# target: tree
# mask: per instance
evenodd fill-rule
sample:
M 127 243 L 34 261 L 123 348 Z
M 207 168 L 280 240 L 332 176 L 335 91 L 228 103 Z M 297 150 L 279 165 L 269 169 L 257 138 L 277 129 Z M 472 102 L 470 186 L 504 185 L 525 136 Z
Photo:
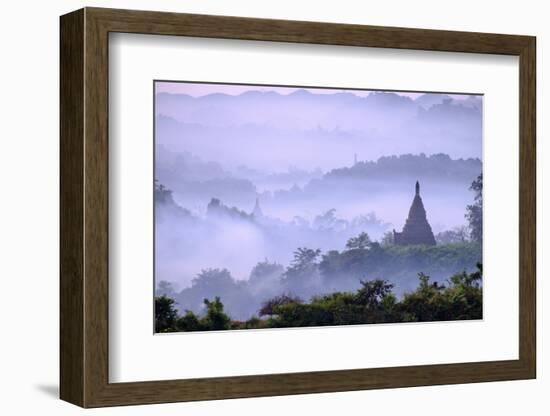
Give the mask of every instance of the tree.
M 293 253 L 294 257 L 289 266 L 283 275 L 286 280 L 294 280 L 306 277 L 317 270 L 317 265 L 316 261 L 321 253 L 321 249 L 315 249 L 303 248 L 299 248 Z
M 248 220 L 248 221 L 253 219 L 253 215 L 247 213 L 235 207 L 230 207 L 224 204 L 217 198 L 212 198 L 207 207 L 207 216 L 212 217 L 226 217 L 234 219 Z
M 469 237 L 469 233 L 467 227 L 462 226 L 460 227 L 454 227 L 453 229 L 440 232 L 435 237 L 437 244 L 452 244 L 463 243 L 467 242 Z
M 349 250 L 354 249 L 365 249 L 369 248 L 372 243 L 372 242 L 369 236 L 366 232 L 361 232 L 357 237 L 353 237 L 348 240 L 346 244 L 346 248 Z
M 444 295 L 445 287 L 436 282 L 430 283 L 430 277 L 421 272 L 418 275 L 420 283 L 414 292 L 405 294 L 400 306 L 404 316 L 404 320 L 426 322 L 453 319 L 449 314 L 449 306 L 446 298 Z
M 280 306 L 290 304 L 299 304 L 303 303 L 302 299 L 296 296 L 289 294 L 282 294 L 266 301 L 262 305 L 259 311 L 259 316 L 265 316 L 267 315 L 272 316 L 277 314 L 277 308 Z
M 248 280 L 250 284 L 260 283 L 264 281 L 271 281 L 273 277 L 280 277 L 284 272 L 284 267 L 276 262 L 270 262 L 266 259 L 262 262 L 258 262 L 253 268 L 250 273 L 249 280 Z
M 181 307 L 192 311 L 198 314 L 205 313 L 204 298 L 212 299 L 216 296 L 220 296 L 223 300 L 225 310 L 229 312 L 233 318 L 241 320 L 247 319 L 251 313 L 255 312 L 259 305 L 259 301 L 256 296 L 257 292 L 261 290 L 264 286 L 271 287 L 269 282 L 261 284 L 249 285 L 247 280 L 235 280 L 227 269 L 211 268 L 201 270 L 192 281 L 190 287 L 185 288 L 178 293 L 175 297 Z M 272 296 L 271 292 L 265 296 Z M 279 283 L 278 278 L 275 283 Z M 273 287 L 278 287 L 274 283 Z
M 464 272 L 453 275 L 450 280 L 452 285 L 445 293 L 450 304 L 451 313 L 452 319 L 482 319 L 482 291 L 481 287 L 482 275 L 482 263 L 477 263 L 477 271 L 469 274 Z
M 303 247 L 305 248 L 299 248 L 293 253 L 294 257 L 292 261 L 290 266 L 284 274 L 289 274 L 289 272 L 297 272 L 311 269 L 312 267 L 317 266 L 315 262 L 321 253 L 321 249 L 315 249 L 315 250 Z
M 173 297 L 174 296 L 176 292 L 172 283 L 167 281 L 161 280 L 158 284 L 157 286 L 156 293 L 158 296 L 164 295 L 169 297 Z
M 345 220 L 337 218 L 335 214 L 337 210 L 333 208 L 327 211 L 321 215 L 316 216 L 313 222 L 314 227 L 320 230 L 328 230 L 339 231 L 344 229 L 348 226 L 348 222 Z
M 225 314 L 224 309 L 223 303 L 221 302 L 220 297 L 216 297 L 212 302 L 205 298 L 204 301 L 207 310 L 206 315 L 202 323 L 207 330 L 224 330 L 229 329 L 231 320 L 227 314 Z
M 392 230 L 384 233 L 380 241 L 381 246 L 385 247 L 390 246 L 394 244 L 394 238 Z
M 229 271 L 227 269 L 209 268 L 207 269 L 203 269 L 196 277 L 192 279 L 192 287 L 206 290 L 215 291 L 222 293 L 226 290 L 234 286 L 235 282 Z
M 177 316 L 177 309 L 174 308 L 175 302 L 174 300 L 164 295 L 155 298 L 155 332 L 170 332 L 176 329 L 175 324 Z
M 303 247 L 305 248 L 298 248 L 294 253 L 294 258 L 291 263 L 282 276 L 281 282 L 286 289 L 287 290 L 302 296 L 311 295 L 319 283 L 319 273 L 317 260 L 321 253 L 321 249 L 311 249 Z
M 472 183 L 469 189 L 475 192 L 474 201 L 473 205 L 468 205 L 466 209 L 467 211 L 465 216 L 469 223 L 470 237 L 473 241 L 481 243 L 482 241 L 483 230 L 482 207 L 482 198 L 483 178 L 481 173 Z
M 392 294 L 392 290 L 394 285 L 383 280 L 378 279 L 370 281 L 361 281 L 361 287 L 356 294 L 356 302 L 368 308 L 372 309 L 380 306 L 384 299 L 386 297 Z
M 201 325 L 198 317 L 191 311 L 187 310 L 185 315 L 178 317 L 176 321 L 176 327 L 178 331 L 197 331 L 206 329 Z

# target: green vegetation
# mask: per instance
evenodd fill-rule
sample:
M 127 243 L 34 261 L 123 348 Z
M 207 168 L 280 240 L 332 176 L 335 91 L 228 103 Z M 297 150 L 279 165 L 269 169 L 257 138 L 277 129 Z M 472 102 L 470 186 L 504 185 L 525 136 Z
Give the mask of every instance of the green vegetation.
M 466 209 L 467 210 L 466 217 L 469 223 L 470 227 L 470 236 L 472 240 L 481 243 L 483 231 L 482 227 L 483 223 L 482 218 L 482 199 L 483 181 L 483 177 L 481 173 L 474 182 L 473 181 L 469 189 L 475 192 L 474 202 L 472 205 L 468 205 Z
M 354 292 L 337 292 L 312 297 L 307 304 L 298 297 L 287 294 L 276 296 L 265 301 L 259 311 L 260 317 L 254 316 L 245 321 L 232 320 L 225 312 L 222 300 L 218 296 L 212 301 L 204 298 L 205 312 L 202 317 L 188 310 L 184 315 L 178 315 L 174 300 L 166 296 L 155 297 L 156 332 L 200 331 L 294 327 L 386 323 L 482 319 L 482 265 L 478 263 L 478 270 L 472 273 L 463 272 L 451 276 L 445 284 L 430 281 L 429 276 L 419 272 L 419 283 L 416 290 L 406 293 L 399 301 L 392 291 L 393 285 L 384 280 L 361 281 L 360 288 Z M 308 260 L 316 253 L 302 252 Z
M 407 292 L 415 290 L 418 282 L 415 274 L 420 270 L 434 280 L 441 281 L 459 271 L 474 272 L 476 263 L 481 262 L 481 244 L 469 241 L 465 242 L 433 246 L 398 246 L 372 242 L 366 232 L 350 238 L 343 250 L 333 250 L 323 253 L 316 249 L 301 247 L 295 250 L 293 260 L 286 266 L 266 260 L 259 262 L 253 267 L 247 280 L 236 280 L 228 269 L 208 268 L 198 273 L 189 287 L 177 292 L 166 282 L 158 282 L 157 295 L 166 295 L 176 301 L 181 308 L 188 309 L 201 314 L 204 310 L 203 298 L 214 299 L 217 295 L 222 299 L 226 311 L 236 320 L 245 320 L 260 310 L 263 301 L 285 293 L 307 300 L 315 295 L 336 292 L 354 291 L 358 289 L 361 281 L 373 280 L 381 277 L 394 284 L 393 293 L 400 298 Z
M 177 317 L 177 311 L 174 306 L 175 302 L 174 300 L 168 297 L 163 295 L 155 298 L 155 332 L 167 332 L 167 330 L 174 327 Z
M 406 290 L 415 289 L 410 270 L 421 271 L 437 279 L 443 279 L 456 271 L 463 270 L 474 271 L 471 267 L 481 260 L 481 244 L 473 242 L 468 242 L 434 246 L 416 245 L 412 246 L 382 245 L 374 241 L 365 248 L 354 248 L 341 251 L 330 251 L 323 255 L 318 265 L 319 271 L 325 287 L 341 287 L 356 288 L 358 280 L 369 280 L 382 275 L 388 280 Z
M 353 237 L 348 240 L 346 244 L 346 249 L 364 249 L 369 248 L 372 244 L 371 240 L 369 236 L 366 232 L 361 232 L 357 237 Z

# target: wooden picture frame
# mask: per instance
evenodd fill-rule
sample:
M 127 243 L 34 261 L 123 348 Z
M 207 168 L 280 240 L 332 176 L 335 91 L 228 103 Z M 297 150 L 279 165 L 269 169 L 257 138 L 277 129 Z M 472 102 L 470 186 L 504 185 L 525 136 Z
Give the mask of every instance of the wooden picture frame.
M 61 159 L 60 332 L 60 395 L 62 399 L 83 407 L 94 407 L 328 392 L 536 378 L 536 281 L 535 268 L 536 239 L 535 58 L 535 37 L 523 36 L 306 22 L 92 8 L 86 8 L 62 16 L 60 22 L 61 38 L 60 63 L 61 67 L 60 120 Z M 519 329 L 519 359 L 515 360 L 348 370 L 124 383 L 110 383 L 108 377 L 108 100 L 108 36 L 110 32 L 305 43 L 454 52 L 513 55 L 519 57 L 520 75 L 519 86 L 520 154 Z

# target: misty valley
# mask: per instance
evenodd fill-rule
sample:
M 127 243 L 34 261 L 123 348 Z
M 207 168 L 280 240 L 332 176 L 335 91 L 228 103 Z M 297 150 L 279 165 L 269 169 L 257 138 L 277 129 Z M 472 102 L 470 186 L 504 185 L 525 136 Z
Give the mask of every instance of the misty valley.
M 419 94 L 413 96 L 382 92 L 358 95 L 348 92 L 318 94 L 310 90 L 258 92 L 254 90 L 233 95 L 215 85 L 203 95 L 157 92 L 155 147 L 155 332 L 198 331 L 482 319 L 482 214 L 481 97 L 451 97 L 441 94 Z

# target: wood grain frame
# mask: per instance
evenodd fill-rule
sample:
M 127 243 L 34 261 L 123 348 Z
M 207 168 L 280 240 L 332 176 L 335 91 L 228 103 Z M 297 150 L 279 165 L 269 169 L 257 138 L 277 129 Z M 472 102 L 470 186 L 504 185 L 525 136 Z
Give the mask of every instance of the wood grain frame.
M 83 407 L 92 407 L 343 391 L 445 384 L 527 379 L 536 377 L 536 178 L 535 174 L 536 80 L 536 39 L 529 36 L 443 31 L 230 17 L 92 8 L 85 8 L 60 17 L 60 58 L 61 73 L 60 108 L 61 175 L 60 216 L 60 395 L 62 399 Z M 280 374 L 126 383 L 109 383 L 108 372 L 108 35 L 115 32 L 355 46 L 510 55 L 519 56 L 520 74 L 519 136 L 520 172 L 519 271 L 519 356 L 518 360 Z

